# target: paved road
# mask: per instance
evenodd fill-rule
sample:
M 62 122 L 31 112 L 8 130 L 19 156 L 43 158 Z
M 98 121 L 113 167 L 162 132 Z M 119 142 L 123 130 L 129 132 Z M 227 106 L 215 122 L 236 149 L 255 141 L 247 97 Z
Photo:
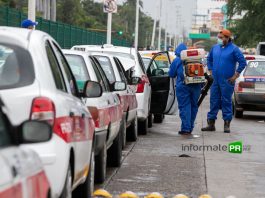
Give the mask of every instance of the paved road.
M 113 169 L 108 171 L 108 178 L 104 185 L 97 187 L 103 187 L 115 195 L 127 190 L 135 192 L 139 195 L 145 195 L 150 192 L 160 192 L 167 197 L 171 197 L 176 194 L 182 193 L 194 198 L 204 193 L 208 193 L 215 198 L 224 198 L 230 195 L 240 198 L 265 198 L 265 192 L 265 113 L 259 113 L 247 112 L 243 119 L 234 119 L 231 127 L 233 132 L 230 134 L 223 134 L 223 123 L 220 113 L 216 132 L 200 132 L 201 126 L 206 124 L 206 114 L 209 108 L 206 100 L 199 112 L 196 122 L 196 127 L 194 131 L 194 135 L 190 137 L 182 137 L 177 134 L 180 124 L 179 116 L 167 116 L 162 124 L 155 124 L 149 131 L 148 136 L 141 136 L 137 142 L 129 144 L 124 152 L 124 160 L 121 169 Z M 245 146 L 246 144 L 249 151 L 245 151 L 241 154 L 233 154 L 226 151 L 207 151 L 206 146 L 219 146 L 228 145 L 228 143 L 241 140 Z M 184 150 L 182 146 L 190 146 L 190 144 L 194 145 L 194 149 L 196 150 L 196 146 L 205 146 L 205 150 L 197 151 L 192 151 Z

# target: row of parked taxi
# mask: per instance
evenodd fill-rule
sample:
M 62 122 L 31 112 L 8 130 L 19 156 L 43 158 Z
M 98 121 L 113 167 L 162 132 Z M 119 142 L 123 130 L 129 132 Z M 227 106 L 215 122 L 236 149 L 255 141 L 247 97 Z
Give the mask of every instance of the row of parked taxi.
M 128 141 L 137 141 L 138 134 L 147 134 L 148 127 L 152 127 L 153 117 L 159 122 L 163 121 L 164 114 L 175 114 L 175 107 L 174 80 L 169 78 L 167 74 L 163 69 L 144 66 L 141 55 L 134 48 L 116 47 L 111 45 L 95 46 L 87 45 L 73 46 L 71 50 L 62 50 L 55 40 L 47 34 L 40 31 L 6 27 L 0 27 L 0 149 L 0 197 L 23 197 L 27 198 L 46 197 L 90 197 L 94 189 L 94 181 L 101 184 L 106 179 L 106 166 L 117 167 L 121 166 L 122 150 Z M 157 53 L 150 62 L 162 59 L 158 56 L 169 57 L 167 53 Z M 167 59 L 167 68 L 171 60 Z

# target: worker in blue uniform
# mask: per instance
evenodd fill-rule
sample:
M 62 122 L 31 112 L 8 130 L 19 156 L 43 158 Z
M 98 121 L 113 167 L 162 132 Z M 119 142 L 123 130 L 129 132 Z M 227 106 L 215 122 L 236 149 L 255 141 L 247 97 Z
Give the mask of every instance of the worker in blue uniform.
M 211 88 L 210 97 L 210 111 L 207 116 L 208 126 L 202 129 L 202 131 L 216 131 L 215 122 L 219 109 L 223 110 L 222 111 L 222 115 L 224 122 L 224 133 L 230 133 L 230 124 L 233 116 L 232 105 L 232 96 L 234 91 L 235 81 L 239 76 L 246 66 L 246 61 L 241 51 L 236 45 L 232 43 L 231 36 L 231 32 L 225 29 L 221 31 L 218 35 L 218 43 L 211 50 L 209 54 L 207 63 L 208 69 L 213 76 L 214 82 Z M 236 66 L 238 62 L 238 67 Z
M 179 134 L 183 135 L 187 135 L 192 133 L 194 126 L 194 124 L 198 110 L 198 106 L 197 104 L 201 91 L 202 84 L 190 84 L 186 85 L 184 82 L 184 70 L 183 66 L 182 61 L 180 58 L 181 51 L 185 50 L 187 49 L 186 45 L 182 43 L 177 47 L 175 51 L 176 57 L 170 66 L 169 75 L 172 79 L 177 77 L 176 82 L 176 93 L 178 104 L 179 110 L 179 114 L 182 122 L 181 127 L 181 131 L 180 129 Z

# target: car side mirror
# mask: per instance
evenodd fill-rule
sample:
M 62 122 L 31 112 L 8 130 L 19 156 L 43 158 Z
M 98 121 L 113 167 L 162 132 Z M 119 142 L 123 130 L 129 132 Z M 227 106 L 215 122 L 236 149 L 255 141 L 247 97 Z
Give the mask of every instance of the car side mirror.
M 126 83 L 124 82 L 118 81 L 114 83 L 114 91 L 121 91 L 126 90 Z
M 103 93 L 101 85 L 97 82 L 93 81 L 87 81 L 85 84 L 83 95 L 84 97 L 91 98 L 96 98 L 102 96 L 102 91 Z
M 141 78 L 139 77 L 132 77 L 131 80 L 131 85 L 136 85 L 140 83 L 141 82 Z
M 50 140 L 52 136 L 52 129 L 51 125 L 46 122 L 42 121 L 37 121 L 33 120 L 31 121 L 27 121 L 21 124 L 22 125 L 18 128 L 21 129 L 18 131 L 19 135 L 19 143 L 37 143 L 46 142 Z
M 152 72 L 152 76 L 161 76 L 165 75 L 165 74 L 164 70 L 160 69 L 154 69 Z

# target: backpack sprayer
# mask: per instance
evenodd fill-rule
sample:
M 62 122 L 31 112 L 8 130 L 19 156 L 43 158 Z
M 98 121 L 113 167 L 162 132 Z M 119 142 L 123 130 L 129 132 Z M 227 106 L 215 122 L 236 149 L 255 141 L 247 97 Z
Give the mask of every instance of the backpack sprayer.
M 189 84 L 193 84 L 204 83 L 204 85 L 201 91 L 201 94 L 197 104 L 198 104 L 199 107 L 206 96 L 213 82 L 213 78 L 204 71 L 203 58 L 205 58 L 205 53 L 204 49 L 190 49 L 188 50 L 183 50 L 181 53 L 181 60 L 183 61 L 184 73 L 184 82 L 186 85 Z

